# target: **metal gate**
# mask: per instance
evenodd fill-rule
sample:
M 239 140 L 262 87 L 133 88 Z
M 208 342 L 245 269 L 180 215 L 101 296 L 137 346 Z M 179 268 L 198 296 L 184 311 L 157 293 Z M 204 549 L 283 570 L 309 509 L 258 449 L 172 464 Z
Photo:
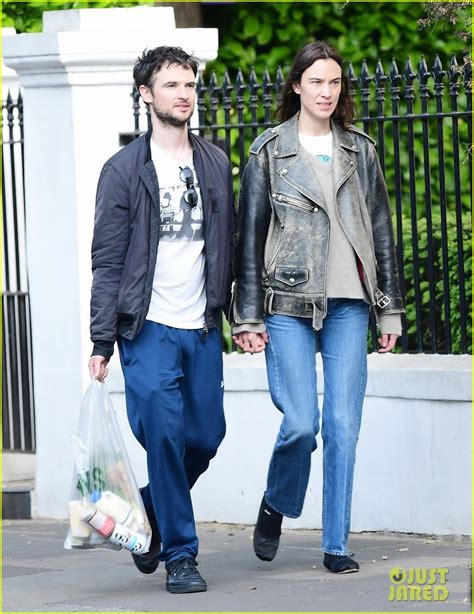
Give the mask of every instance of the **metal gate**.
M 35 452 L 35 428 L 30 311 L 26 262 L 25 227 L 24 149 L 23 114 L 23 103 L 21 91 L 15 99 L 9 91 L 6 100 L 2 100 L 2 146 L 3 252 L 2 299 L 2 384 L 3 406 L 2 418 L 4 451 L 27 452 Z

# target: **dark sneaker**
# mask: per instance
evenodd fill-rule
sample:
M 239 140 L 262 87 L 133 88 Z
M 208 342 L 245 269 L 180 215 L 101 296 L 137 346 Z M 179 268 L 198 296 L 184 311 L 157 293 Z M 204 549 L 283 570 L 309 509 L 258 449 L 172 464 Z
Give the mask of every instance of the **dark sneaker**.
M 207 590 L 207 586 L 206 582 L 196 568 L 198 564 L 196 560 L 190 557 L 186 557 L 173 561 L 166 565 L 167 575 L 166 588 L 170 593 L 179 594 L 187 593 L 202 592 Z
M 159 557 L 161 550 L 161 537 L 157 525 L 152 525 L 152 536 L 150 548 L 148 552 L 140 555 L 136 554 L 131 554 L 135 565 L 141 573 L 148 574 L 155 572 L 159 564 Z
M 253 536 L 253 545 L 256 556 L 263 561 L 271 561 L 275 558 L 279 545 L 281 531 L 282 515 L 274 510 L 268 505 L 263 496 Z
M 353 573 L 359 571 L 359 564 L 350 557 L 354 555 L 336 555 L 325 553 L 323 563 L 327 570 L 331 572 L 340 574 L 347 573 Z

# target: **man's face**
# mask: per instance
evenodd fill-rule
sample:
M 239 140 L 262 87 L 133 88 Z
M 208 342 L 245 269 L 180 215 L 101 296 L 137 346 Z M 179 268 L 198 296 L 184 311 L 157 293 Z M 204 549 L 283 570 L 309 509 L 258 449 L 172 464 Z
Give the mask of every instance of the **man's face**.
M 300 83 L 293 85 L 294 91 L 300 95 L 301 109 L 301 113 L 315 122 L 319 124 L 329 124 L 329 118 L 335 110 L 341 93 L 342 73 L 341 68 L 337 62 L 332 59 L 319 59 L 303 72 Z
M 156 116 L 162 123 L 178 127 L 186 124 L 193 113 L 194 109 L 196 93 L 195 88 L 195 78 L 192 69 L 176 64 L 170 64 L 162 67 L 158 72 L 153 75 L 151 88 L 141 84 L 139 89 L 142 97 L 150 106 Z

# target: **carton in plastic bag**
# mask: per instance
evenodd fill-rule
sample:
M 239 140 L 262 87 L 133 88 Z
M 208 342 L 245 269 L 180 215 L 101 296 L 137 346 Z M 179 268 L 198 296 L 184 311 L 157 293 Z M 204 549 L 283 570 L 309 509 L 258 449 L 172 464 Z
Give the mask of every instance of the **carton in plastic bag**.
M 102 547 L 118 550 L 125 548 L 136 554 L 143 554 L 149 550 L 151 539 L 151 529 L 145 510 L 130 464 L 112 403 L 105 384 L 93 379 L 82 400 L 77 430 L 73 437 L 74 470 L 69 505 L 69 530 L 63 546 L 67 549 L 88 549 Z

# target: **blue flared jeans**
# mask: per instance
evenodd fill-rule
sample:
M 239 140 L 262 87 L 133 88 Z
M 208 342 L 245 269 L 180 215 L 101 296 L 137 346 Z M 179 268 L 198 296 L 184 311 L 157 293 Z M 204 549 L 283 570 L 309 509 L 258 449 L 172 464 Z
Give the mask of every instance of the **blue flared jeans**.
M 316 448 L 316 437 L 320 428 L 320 411 L 318 405 L 316 373 L 316 352 L 321 353 L 324 379 L 324 395 L 321 424 L 321 434 L 323 442 L 323 468 L 322 551 L 333 554 L 346 555 L 350 525 L 352 490 L 357 441 L 359 433 L 367 378 L 367 339 L 369 306 L 362 299 L 329 299 L 327 313 L 320 331 L 313 331 L 311 318 L 277 315 L 266 316 L 265 321 L 269 337 L 266 353 L 267 370 L 270 392 L 274 405 L 284 414 L 270 463 L 265 497 L 271 507 L 285 516 L 296 518 L 301 514 L 308 483 L 312 453 Z

